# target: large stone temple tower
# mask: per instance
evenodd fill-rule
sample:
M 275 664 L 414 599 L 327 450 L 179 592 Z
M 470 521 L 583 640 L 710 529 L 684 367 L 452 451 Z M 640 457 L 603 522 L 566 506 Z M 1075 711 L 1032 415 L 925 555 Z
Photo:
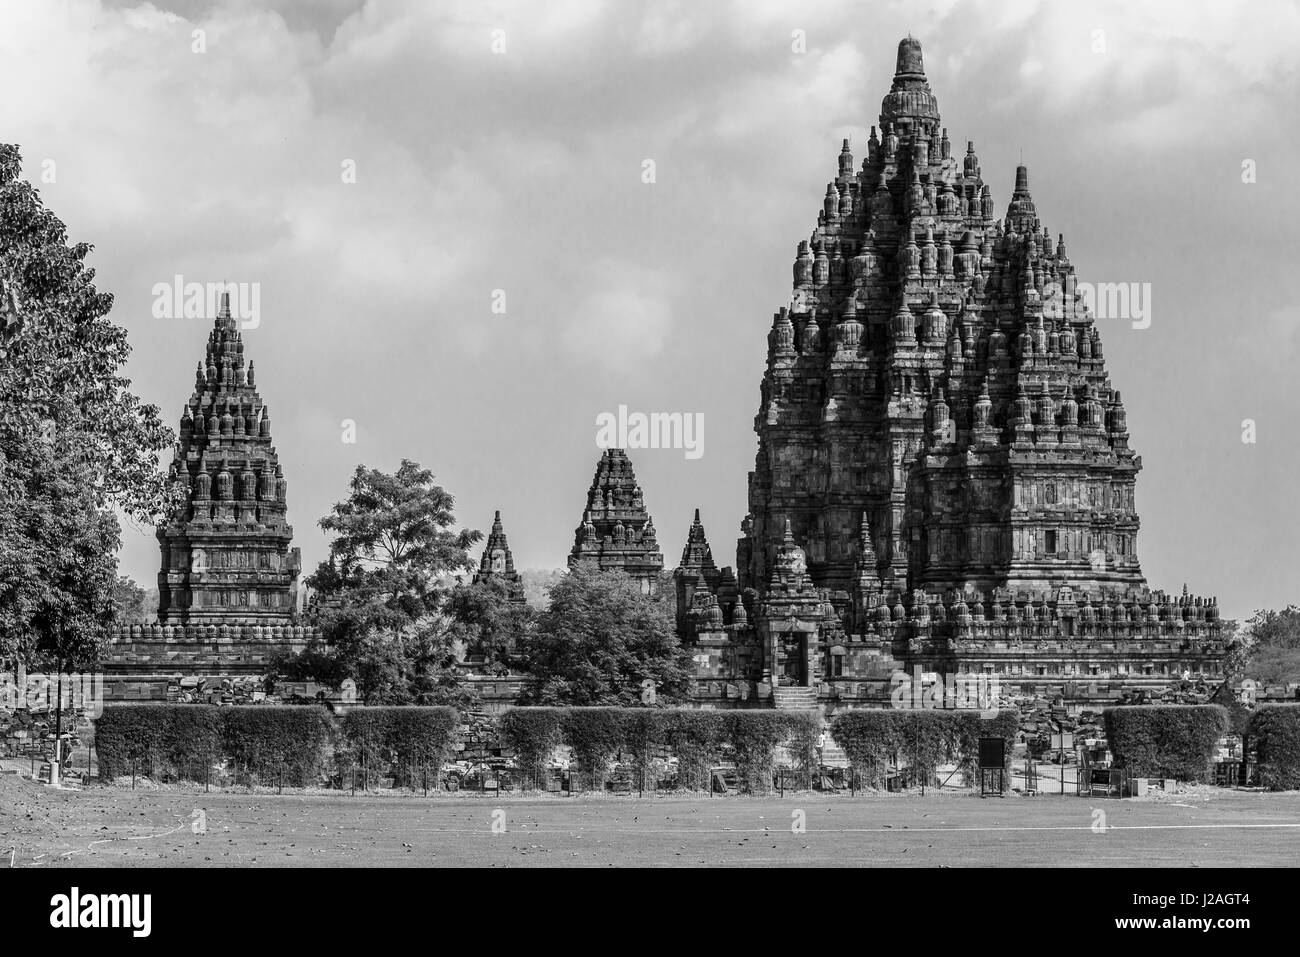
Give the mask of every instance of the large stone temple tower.
M 791 304 L 775 316 L 756 429 L 760 448 L 748 491 L 754 541 L 744 581 L 763 582 L 789 518 L 818 584 L 846 592 L 856 572 L 860 522 L 867 519 L 883 585 L 943 592 L 954 589 L 1032 588 L 1084 582 L 1109 595 L 1142 585 L 1132 493 L 1140 461 L 1129 447 L 1123 405 L 1105 370 L 1098 330 L 1078 296 L 1063 237 L 1053 240 L 1036 215 L 1025 167 L 1019 167 L 1006 217 L 998 219 L 972 143 L 956 158 L 924 73 L 919 41 L 908 37 L 899 46 L 896 74 L 858 170 L 845 142 L 812 237 L 798 247 Z
M 762 635 L 773 583 L 807 579 L 826 602 L 801 624 L 782 606 L 790 637 L 761 642 L 761 675 L 810 685 L 837 675 L 851 682 L 856 645 L 935 671 L 973 670 L 1017 675 L 1090 677 L 1216 673 L 1223 650 L 1215 601 L 1148 590 L 1138 560 L 1134 488 L 1141 461 L 1131 448 L 1122 396 L 1107 374 L 1098 327 L 1078 290 L 1063 236 L 1053 238 L 1038 216 L 1024 165 L 1015 170 L 1011 202 L 1000 217 L 972 142 L 955 154 L 925 74 L 919 40 L 899 43 L 895 74 L 859 166 L 845 139 L 811 237 L 797 246 L 790 302 L 773 316 L 756 426 L 759 447 L 748 489 L 749 512 L 738 547 L 737 578 L 747 625 Z M 691 598 L 697 631 L 719 636 L 717 625 L 734 630 L 730 642 L 744 641 L 723 589 L 712 600 L 695 589 Z M 802 665 L 788 668 L 781 642 Z
M 220 311 L 208 339 L 205 361 L 197 365 L 195 390 L 183 412 L 171 476 L 183 489 L 184 500 L 169 521 L 158 529 L 162 563 L 159 580 L 161 623 L 200 623 L 233 617 L 258 621 L 287 621 L 293 613 L 300 562 L 298 549 L 290 547 L 293 532 L 286 519 L 286 484 L 271 436 L 269 411 L 256 388 L 253 362 L 245 363 L 243 339 L 230 312 L 228 295 L 223 295 Z

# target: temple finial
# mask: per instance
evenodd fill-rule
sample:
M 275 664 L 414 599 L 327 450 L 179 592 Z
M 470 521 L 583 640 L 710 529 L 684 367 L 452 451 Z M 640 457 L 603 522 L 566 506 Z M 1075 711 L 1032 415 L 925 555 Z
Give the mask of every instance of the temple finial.
M 1017 193 L 1028 193 L 1029 189 L 1027 168 L 1022 162 L 1016 169 L 1015 187 L 1014 191 Z
M 896 65 L 896 76 L 924 76 L 924 68 L 920 41 L 909 35 L 899 42 Z

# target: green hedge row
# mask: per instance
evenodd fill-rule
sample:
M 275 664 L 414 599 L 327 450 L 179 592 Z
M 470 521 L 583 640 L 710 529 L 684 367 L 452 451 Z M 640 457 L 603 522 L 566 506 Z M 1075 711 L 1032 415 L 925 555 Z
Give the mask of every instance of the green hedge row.
M 136 772 L 200 781 L 214 762 L 225 760 L 239 779 L 254 776 L 265 784 L 283 782 L 295 788 L 319 783 L 333 751 L 341 763 L 373 769 L 377 775 L 394 774 L 402 784 L 421 766 L 439 767 L 448 755 L 458 720 L 454 709 L 419 707 L 393 708 L 359 708 L 348 711 L 337 727 L 329 712 L 316 706 L 224 707 L 189 705 L 107 705 L 95 723 L 95 748 L 102 780 Z
M 330 716 L 323 708 L 294 706 L 260 706 L 218 709 L 222 720 L 222 739 L 225 755 L 241 777 L 253 775 L 262 783 L 278 783 L 283 769 L 285 785 L 301 787 L 317 784 L 326 762 L 333 729 Z
M 133 705 L 108 705 L 94 724 L 94 742 L 101 780 L 137 773 L 201 779 L 204 763 L 223 755 L 222 728 L 222 708 L 209 705 L 189 705 L 185 706 L 137 704 Z
M 630 753 L 634 766 L 643 767 L 654 751 L 666 748 L 678 757 L 679 781 L 686 788 L 708 788 L 710 768 L 718 763 L 724 749 L 732 751 L 742 788 L 759 794 L 771 787 L 775 749 L 783 743 L 793 751 L 796 765 L 810 774 L 816 762 L 816 741 L 821 719 L 815 714 L 753 710 L 719 711 L 684 709 L 632 709 L 609 707 L 511 708 L 497 720 L 504 744 L 514 751 L 516 763 L 528 783 L 542 775 L 551 752 L 559 745 L 570 746 L 577 769 L 591 780 L 593 787 L 601 788 L 607 764 L 620 753 Z
M 1300 705 L 1268 705 L 1260 707 L 1252 714 L 1247 733 L 1256 747 L 1260 783 L 1264 788 L 1275 791 L 1300 789 Z
M 961 709 L 859 709 L 841 713 L 832 722 L 831 733 L 834 740 L 845 752 L 865 787 L 884 787 L 890 764 L 904 763 L 921 774 L 927 783 L 934 783 L 938 765 L 955 761 L 969 782 L 975 781 L 978 762 L 978 743 L 980 737 L 1000 737 L 1004 740 L 1005 770 L 1009 773 L 1011 756 L 1019 724 L 1019 712 L 1005 710 L 987 718 L 978 711 Z
M 436 772 L 451 755 L 458 722 L 457 711 L 449 707 L 400 706 L 373 706 L 349 709 L 344 715 L 340 727 L 342 738 L 342 764 L 364 770 L 368 776 L 382 777 L 391 774 L 397 787 L 411 785 L 429 768 Z
M 1228 712 L 1219 705 L 1175 705 L 1171 706 L 1129 706 L 1107 709 L 1104 714 L 1107 741 L 1117 765 L 1125 768 L 1135 777 L 1165 778 L 1206 783 L 1213 783 L 1213 757 L 1216 743 L 1230 728 Z

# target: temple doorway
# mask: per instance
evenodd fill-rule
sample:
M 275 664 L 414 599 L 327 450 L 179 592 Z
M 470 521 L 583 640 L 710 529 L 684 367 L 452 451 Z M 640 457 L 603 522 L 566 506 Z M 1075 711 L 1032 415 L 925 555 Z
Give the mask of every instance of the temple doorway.
M 780 685 L 785 686 L 807 686 L 807 658 L 805 650 L 805 636 L 799 633 L 781 634 L 779 641 L 780 665 Z

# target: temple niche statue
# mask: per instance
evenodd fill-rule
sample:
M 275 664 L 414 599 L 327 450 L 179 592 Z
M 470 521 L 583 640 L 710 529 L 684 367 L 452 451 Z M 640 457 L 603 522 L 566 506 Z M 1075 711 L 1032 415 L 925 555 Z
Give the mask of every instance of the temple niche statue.
M 698 652 L 697 693 L 703 702 L 738 702 L 743 688 L 792 706 L 873 703 L 892 669 L 992 675 L 1033 690 L 1070 684 L 1076 697 L 1106 697 L 1107 683 L 1156 684 L 1174 675 L 1219 675 L 1225 646 L 1215 600 L 1151 591 L 1139 567 L 1134 489 L 1142 461 L 1130 447 L 1124 401 L 1106 371 L 1098 330 L 1077 286 L 1063 236 L 1053 237 L 1038 215 L 1024 164 L 1016 168 L 1007 213 L 999 219 L 972 141 L 958 161 L 927 80 L 919 41 L 908 36 L 898 46 L 895 75 L 859 168 L 844 140 L 811 237 L 796 246 L 792 304 L 774 315 L 755 428 L 759 439 L 735 575 L 726 583 L 712 566 L 698 516 L 677 579 L 679 629 Z M 837 317 L 828 335 L 814 319 L 819 315 Z

